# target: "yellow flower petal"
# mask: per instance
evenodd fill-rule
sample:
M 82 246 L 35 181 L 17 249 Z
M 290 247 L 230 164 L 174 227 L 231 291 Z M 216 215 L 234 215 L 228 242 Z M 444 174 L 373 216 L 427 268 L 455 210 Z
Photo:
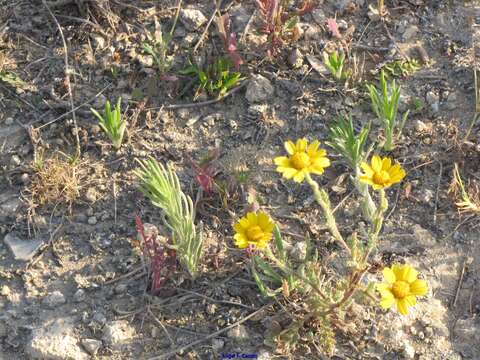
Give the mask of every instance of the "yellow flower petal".
M 377 155 L 374 155 L 371 160 L 371 166 L 375 173 L 376 172 L 380 172 L 382 169 L 382 162 L 381 158 Z
M 408 310 L 407 301 L 406 303 L 405 299 L 400 299 L 398 300 L 397 301 L 397 309 L 399 313 L 403 315 L 407 315 L 408 314 Z
M 245 232 L 245 228 L 242 226 L 240 222 L 237 222 L 234 226 L 234 230 L 238 233 L 243 233 Z
M 407 277 L 409 270 L 410 267 L 408 265 L 394 264 L 392 267 L 392 269 L 395 275 L 397 281 L 407 281 Z
M 318 140 L 314 140 L 307 148 L 307 153 L 311 158 L 315 156 L 317 153 L 320 143 Z
M 284 167 L 289 167 L 290 165 L 290 161 L 288 157 L 282 156 L 280 157 L 276 157 L 274 160 L 275 165 L 281 166 Z
M 410 284 L 414 282 L 417 278 L 418 274 L 419 274 L 417 270 L 416 270 L 412 267 L 409 266 L 407 269 L 405 275 L 404 273 L 405 279 L 405 281 L 409 283 Z
M 250 213 L 247 213 L 247 218 L 249 222 L 249 226 L 257 225 L 258 223 L 258 219 L 256 214 L 252 212 L 248 212 Z
M 318 157 L 320 158 L 316 158 L 313 162 L 313 166 L 316 168 L 325 168 L 329 166 L 330 166 L 330 161 L 328 158 L 324 157 Z
M 388 171 L 390 169 L 392 162 L 390 158 L 386 157 L 382 159 L 382 165 L 381 170 Z
M 382 298 L 387 297 L 393 297 L 393 295 L 391 291 L 391 285 L 383 283 L 376 285 L 376 289 L 380 294 Z
M 240 234 L 238 233 L 234 235 L 235 243 L 236 246 L 241 249 L 246 248 L 248 245 L 248 240 L 244 234 Z
M 387 267 L 383 269 L 383 274 L 385 281 L 386 281 L 390 284 L 392 284 L 397 280 L 394 272 L 389 268 Z
M 279 167 L 277 169 L 278 172 L 281 172 L 286 179 L 291 179 L 297 172 L 297 170 L 293 168 Z
M 360 165 L 361 169 L 364 171 L 364 175 L 363 177 L 371 178 L 374 174 L 374 170 L 365 162 L 362 162 Z
M 293 155 L 295 152 L 295 144 L 290 140 L 289 140 L 284 143 L 284 145 L 285 149 L 289 155 Z
M 299 171 L 294 175 L 293 179 L 294 181 L 299 183 L 303 182 L 303 181 L 305 178 L 305 171 L 301 170 L 303 171 Z
M 410 284 L 410 293 L 413 295 L 420 296 L 424 296 L 427 294 L 428 290 L 428 286 L 425 280 L 416 280 Z
M 388 309 L 392 307 L 392 306 L 395 302 L 395 298 L 392 296 L 393 297 L 388 297 L 382 298 L 380 302 L 380 306 L 384 309 Z
M 411 307 L 416 305 L 416 297 L 414 295 L 410 295 L 408 296 L 404 298 L 406 299 L 404 299 L 408 307 Z
M 307 149 L 307 145 L 308 143 L 307 139 L 303 138 L 302 139 L 298 139 L 296 143 L 296 152 L 303 152 Z

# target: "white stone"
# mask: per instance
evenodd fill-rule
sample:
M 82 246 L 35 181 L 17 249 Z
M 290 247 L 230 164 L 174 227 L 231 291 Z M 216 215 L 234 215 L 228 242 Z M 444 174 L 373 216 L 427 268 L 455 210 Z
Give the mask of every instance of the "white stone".
M 261 75 L 254 75 L 248 83 L 245 96 L 250 103 L 263 102 L 271 98 L 274 92 L 274 89 L 272 85 L 269 80 Z
M 114 346 L 122 345 L 122 344 L 131 339 L 135 336 L 135 329 L 131 327 L 127 321 L 123 320 L 119 320 L 117 321 L 113 321 L 105 325 L 103 332 L 102 340 L 108 344 Z
M 43 304 L 51 308 L 55 308 L 66 303 L 66 300 L 64 296 L 60 291 L 56 290 L 57 291 L 54 291 L 50 294 L 43 300 Z
M 4 238 L 4 242 L 9 248 L 13 254 L 16 260 L 27 261 L 31 260 L 36 253 L 40 248 L 44 241 L 35 239 L 33 240 L 24 240 L 12 233 L 8 233 Z
M 207 22 L 207 19 L 201 11 L 197 9 L 190 8 L 186 8 L 180 10 L 179 16 L 180 20 L 187 30 L 194 31 L 200 27 Z
M 247 329 L 244 325 L 239 325 L 233 328 L 228 331 L 227 335 L 229 338 L 241 341 L 246 340 L 250 337 L 249 336 Z
M 53 360 L 86 360 L 90 358 L 88 354 L 77 344 L 77 340 L 74 336 L 74 331 L 71 319 L 66 319 L 60 318 L 32 331 L 32 337 L 26 348 L 27 357 L 32 359 Z
M 82 339 L 81 342 L 82 347 L 90 354 L 93 356 L 95 356 L 99 349 L 102 345 L 102 342 L 98 340 L 94 339 Z

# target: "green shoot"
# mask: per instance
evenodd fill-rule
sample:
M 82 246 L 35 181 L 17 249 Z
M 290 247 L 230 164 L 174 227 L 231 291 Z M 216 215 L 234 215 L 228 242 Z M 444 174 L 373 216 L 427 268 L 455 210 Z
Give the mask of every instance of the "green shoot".
M 351 71 L 344 71 L 345 59 L 345 54 L 340 52 L 340 56 L 336 50 L 330 54 L 323 52 L 323 60 L 325 65 L 337 81 L 347 79 L 351 75 Z
M 103 116 L 98 113 L 95 109 L 91 108 L 91 112 L 97 117 L 99 121 L 99 125 L 105 132 L 111 141 L 114 147 L 118 149 L 121 147 L 126 126 L 126 121 L 122 120 L 121 105 L 121 98 L 118 98 L 117 102 L 112 112 L 110 101 L 109 103 L 108 99 L 106 102 Z
M 327 144 L 346 159 L 351 168 L 355 170 L 364 159 L 366 152 L 365 148 L 366 142 L 370 128 L 369 127 L 362 127 L 358 134 L 357 132 L 356 134 L 351 115 L 347 119 L 341 117 L 329 128 L 329 132 Z
M 172 60 L 168 56 L 168 52 L 170 44 L 173 38 L 173 34 L 178 20 L 179 14 L 181 8 L 182 0 L 179 0 L 176 13 L 174 19 L 171 29 L 168 33 L 163 33 L 160 25 L 158 24 L 160 28 L 159 31 L 152 32 L 151 34 L 147 35 L 147 40 L 142 43 L 142 47 L 144 52 L 152 57 L 158 69 L 160 75 L 162 75 L 169 71 L 172 64 Z
M 203 251 L 202 247 L 203 243 L 201 228 L 196 228 L 194 221 L 195 219 L 195 209 L 191 198 L 183 193 L 179 180 L 175 172 L 169 167 L 165 167 L 152 158 L 148 160 L 144 161 L 137 160 L 141 168 L 135 171 L 135 172 L 141 183 L 141 190 L 152 202 L 156 206 L 160 208 L 163 212 L 163 221 L 165 225 L 171 232 L 172 246 L 176 252 L 180 263 L 194 279 L 198 273 L 198 267 Z
M 396 137 L 399 138 L 408 115 L 409 111 L 404 113 L 400 124 L 397 124 L 397 117 L 399 101 L 400 101 L 401 87 L 396 85 L 395 79 L 388 85 L 386 80 L 384 71 L 382 69 L 380 76 L 380 89 L 378 89 L 373 85 L 367 83 L 367 86 L 372 105 L 372 110 L 380 121 L 385 133 L 386 140 L 383 147 L 386 151 L 390 151 L 394 149 L 394 133 L 396 130 Z
M 196 81 L 199 83 L 194 98 L 195 100 L 202 92 L 206 91 L 210 96 L 223 97 L 226 93 L 228 91 L 237 85 L 240 80 L 242 80 L 240 72 L 231 72 L 230 70 L 233 66 L 232 62 L 227 58 L 221 57 L 205 68 L 207 69 L 202 69 L 197 65 L 191 65 L 179 73 L 181 74 L 196 77 Z

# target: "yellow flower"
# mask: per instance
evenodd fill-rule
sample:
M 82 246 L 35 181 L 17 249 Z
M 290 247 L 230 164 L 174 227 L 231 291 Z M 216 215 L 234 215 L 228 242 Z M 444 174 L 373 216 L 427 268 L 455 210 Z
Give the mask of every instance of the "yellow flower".
M 362 162 L 360 166 L 365 173 L 360 176 L 359 180 L 372 186 L 374 190 L 377 190 L 388 187 L 401 181 L 406 176 L 405 170 L 397 163 L 393 165 L 391 159 L 387 157 L 381 158 L 378 155 L 374 155 L 371 160 L 371 166 L 365 162 Z
M 297 140 L 296 144 L 289 140 L 290 141 L 285 142 L 284 146 L 289 156 L 275 157 L 274 162 L 277 166 L 277 171 L 283 174 L 286 179 L 292 179 L 296 182 L 302 182 L 307 174 L 322 174 L 326 167 L 330 166 L 330 162 L 326 155 L 326 150 L 322 149 L 319 149 L 320 142 L 316 140 L 309 145 L 307 139 L 303 138 Z
M 383 275 L 385 282 L 377 285 L 376 288 L 381 296 L 380 306 L 385 309 L 389 309 L 392 305 L 396 303 L 397 309 L 400 314 L 404 315 L 408 314 L 408 308 L 414 306 L 416 303 L 416 296 L 423 296 L 427 294 L 428 288 L 426 281 L 417 279 L 418 273 L 414 268 L 409 265 L 401 265 L 395 264 L 391 268 L 387 267 L 383 269 Z
M 258 212 L 249 212 L 234 225 L 235 233 L 234 237 L 236 246 L 242 249 L 252 245 L 259 249 L 264 249 L 270 240 L 271 240 L 274 227 L 274 225 L 270 218 L 265 212 L 260 211 Z

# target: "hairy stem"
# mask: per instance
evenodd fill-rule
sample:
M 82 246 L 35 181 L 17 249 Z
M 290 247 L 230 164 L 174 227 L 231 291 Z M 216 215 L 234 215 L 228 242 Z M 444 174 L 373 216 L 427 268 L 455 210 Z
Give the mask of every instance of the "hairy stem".
M 326 220 L 327 226 L 330 232 L 335 239 L 346 249 L 349 254 L 351 254 L 351 250 L 343 238 L 338 229 L 331 207 L 329 198 L 327 192 L 319 187 L 318 183 L 311 178 L 309 174 L 307 174 L 306 177 L 308 183 L 314 193 L 314 197 L 316 201 L 321 207 L 324 213 Z

